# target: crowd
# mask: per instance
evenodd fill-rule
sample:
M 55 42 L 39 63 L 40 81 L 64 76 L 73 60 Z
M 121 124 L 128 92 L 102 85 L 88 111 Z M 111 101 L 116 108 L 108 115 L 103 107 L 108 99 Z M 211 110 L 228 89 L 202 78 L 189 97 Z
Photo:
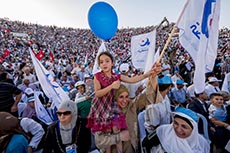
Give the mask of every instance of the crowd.
M 47 153 L 72 152 L 86 153 L 99 151 L 108 153 L 113 152 L 125 153 L 144 152 L 189 152 L 193 153 L 224 152 L 230 151 L 230 77 L 230 29 L 224 28 L 219 30 L 218 53 L 212 73 L 206 73 L 206 85 L 204 91 L 200 93 L 194 92 L 193 75 L 195 67 L 194 62 L 178 41 L 178 30 L 174 35 L 161 62 L 153 65 L 150 71 L 144 73 L 143 69 L 136 69 L 133 65 L 131 59 L 131 36 L 146 33 L 157 29 L 156 48 L 163 48 L 168 36 L 174 25 L 165 18 L 159 25 L 146 27 L 118 29 L 117 33 L 112 39 L 105 43 L 108 52 L 103 52 L 96 58 L 97 52 L 101 42 L 89 29 L 62 28 L 54 26 L 45 26 L 6 19 L 0 19 L 0 143 L 0 152 L 15 152 L 22 153 L 43 152 Z M 45 68 L 49 71 L 55 81 L 68 95 L 71 100 L 65 100 L 53 111 L 52 102 L 42 89 L 29 53 L 29 48 L 31 48 Z M 36 103 L 40 101 L 52 119 L 52 123 L 47 124 L 37 116 Z M 101 71 L 93 75 L 93 66 L 97 60 Z M 142 81 L 148 78 L 148 82 Z

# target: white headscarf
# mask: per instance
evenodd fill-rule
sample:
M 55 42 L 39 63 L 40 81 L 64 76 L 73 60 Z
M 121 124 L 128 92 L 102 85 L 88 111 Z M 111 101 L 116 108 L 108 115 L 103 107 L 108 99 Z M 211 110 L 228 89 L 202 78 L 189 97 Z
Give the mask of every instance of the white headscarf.
M 70 122 L 67 126 L 66 124 L 65 126 L 60 123 L 60 132 L 63 144 L 70 144 L 72 141 L 72 131 L 75 126 L 77 121 L 78 113 L 76 104 L 72 101 L 70 100 L 65 100 L 67 101 L 63 101 L 60 105 L 58 109 L 59 111 L 59 109 L 63 109 L 67 111 L 71 111 L 72 117 Z
M 185 138 L 180 138 L 177 136 L 173 127 L 173 123 L 168 125 L 163 125 L 157 128 L 156 131 L 158 137 L 164 150 L 167 152 L 172 153 L 209 153 L 210 151 L 210 145 L 208 141 L 202 136 L 198 133 L 198 129 L 197 124 L 192 118 L 187 115 L 183 113 L 177 112 L 173 113 L 188 119 L 191 123 L 193 125 L 193 129 L 191 134 L 189 137 Z

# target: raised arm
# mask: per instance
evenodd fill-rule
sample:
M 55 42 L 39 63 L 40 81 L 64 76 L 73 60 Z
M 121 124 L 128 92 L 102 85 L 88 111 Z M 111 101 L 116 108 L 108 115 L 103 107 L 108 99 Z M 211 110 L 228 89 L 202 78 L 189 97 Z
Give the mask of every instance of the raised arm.
M 121 81 L 129 83 L 135 83 L 145 79 L 146 78 L 151 76 L 156 77 L 161 71 L 162 70 L 161 65 L 160 63 L 156 63 L 152 66 L 151 70 L 150 70 L 144 74 L 133 77 L 130 78 L 130 77 L 123 75 L 121 75 Z

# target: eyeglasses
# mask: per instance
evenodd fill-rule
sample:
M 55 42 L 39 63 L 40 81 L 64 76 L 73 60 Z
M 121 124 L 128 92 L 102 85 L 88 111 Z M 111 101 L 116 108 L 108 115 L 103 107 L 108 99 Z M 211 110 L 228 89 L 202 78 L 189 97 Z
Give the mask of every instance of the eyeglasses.
M 63 114 L 64 116 L 72 114 L 71 113 L 71 111 L 66 111 L 64 112 L 57 112 L 57 115 L 60 116 Z

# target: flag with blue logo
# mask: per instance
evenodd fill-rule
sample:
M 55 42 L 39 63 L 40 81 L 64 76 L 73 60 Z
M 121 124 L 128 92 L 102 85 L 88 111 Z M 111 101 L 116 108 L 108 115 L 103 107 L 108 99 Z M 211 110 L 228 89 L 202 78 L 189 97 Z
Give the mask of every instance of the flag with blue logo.
M 44 123 L 48 125 L 51 125 L 49 124 L 53 123 L 53 121 L 51 117 L 47 111 L 42 104 L 37 94 L 34 94 L 35 104 L 35 108 L 36 114 L 39 120 L 40 120 Z
M 220 0 L 189 0 L 182 14 L 180 19 L 177 24 L 177 25 L 180 30 L 179 40 L 181 44 L 188 52 L 191 56 L 195 64 L 194 83 L 196 92 L 199 93 L 203 91 L 205 86 L 205 73 L 212 71 L 217 54 L 218 36 L 219 21 L 220 11 Z
M 132 58 L 132 62 L 135 68 L 136 68 L 140 69 L 145 70 L 146 66 L 147 59 L 148 55 L 151 55 L 152 57 L 151 56 L 152 60 L 155 53 L 155 44 L 156 30 L 153 31 L 148 33 L 147 33 L 134 36 L 131 37 L 131 48 Z M 152 66 L 151 64 L 150 67 Z M 151 62 L 152 64 L 152 61 Z
M 37 77 L 42 88 L 44 92 L 49 99 L 52 103 L 52 108 L 58 108 L 58 107 L 62 101 L 69 99 L 69 97 L 65 91 L 64 91 L 56 81 L 55 82 L 51 73 L 47 70 L 46 70 L 42 64 L 35 56 L 31 49 L 29 49 L 32 60 Z

